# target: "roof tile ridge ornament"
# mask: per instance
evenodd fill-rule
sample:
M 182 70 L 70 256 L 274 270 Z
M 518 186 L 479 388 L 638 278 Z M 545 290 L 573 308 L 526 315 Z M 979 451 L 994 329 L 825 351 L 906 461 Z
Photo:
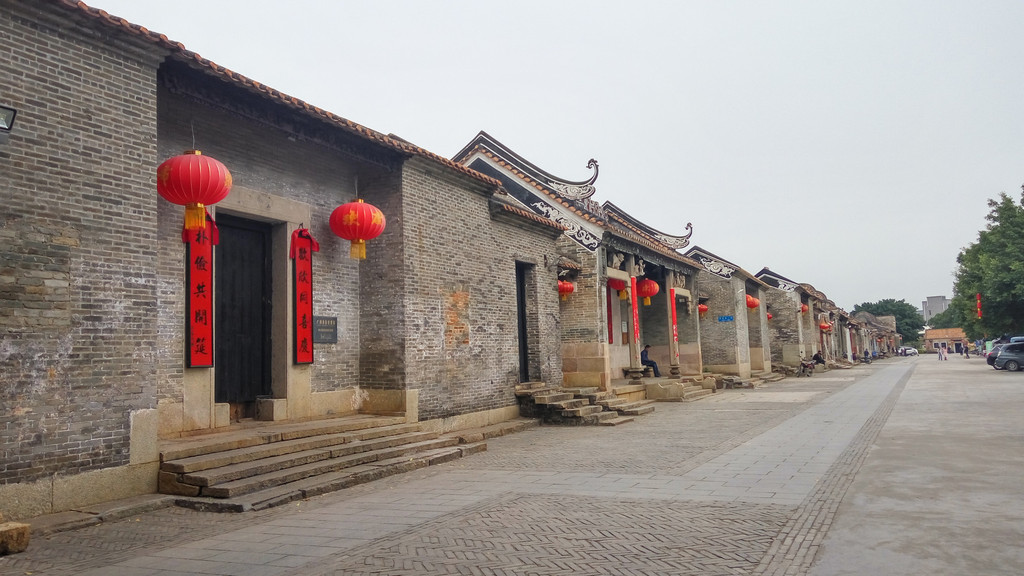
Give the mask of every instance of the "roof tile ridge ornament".
M 689 240 L 693 233 L 692 223 L 687 222 L 685 229 L 689 232 L 682 236 L 674 236 L 658 232 L 652 235 L 661 243 L 674 250 L 679 250 L 689 245 Z
M 596 188 L 593 184 L 597 179 L 599 172 L 599 166 L 597 160 L 592 158 L 587 162 L 587 168 L 591 169 L 595 172 L 588 180 L 581 182 L 571 182 L 553 179 L 549 179 L 548 184 L 561 195 L 570 200 L 579 201 L 590 198 L 596 193 Z

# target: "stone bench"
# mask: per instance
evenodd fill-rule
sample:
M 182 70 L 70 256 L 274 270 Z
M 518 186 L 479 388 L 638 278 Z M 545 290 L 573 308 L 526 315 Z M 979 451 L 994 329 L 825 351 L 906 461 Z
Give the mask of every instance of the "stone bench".
M 647 366 L 643 366 L 643 377 L 653 377 L 653 367 Z M 622 368 L 623 376 L 629 379 L 630 375 L 630 368 L 626 367 L 627 368 Z

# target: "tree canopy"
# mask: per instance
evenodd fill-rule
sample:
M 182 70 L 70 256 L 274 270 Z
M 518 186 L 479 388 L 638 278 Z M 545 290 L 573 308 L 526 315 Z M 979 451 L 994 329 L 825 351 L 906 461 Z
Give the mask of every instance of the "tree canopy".
M 920 332 L 924 326 L 924 320 L 915 307 L 904 300 L 884 299 L 874 303 L 868 302 L 855 305 L 852 312 L 865 311 L 876 316 L 894 316 L 896 320 L 896 330 L 902 335 L 904 343 L 920 342 Z
M 927 321 L 927 325 L 931 328 L 938 329 L 962 327 L 962 320 L 958 317 L 957 310 L 953 308 L 946 308 L 948 309 L 934 315 Z
M 954 294 L 950 306 L 968 337 L 972 339 L 1024 334 L 1024 193 L 1019 203 L 1003 192 L 997 200 L 989 199 L 990 213 L 985 217 L 988 222 L 986 229 L 979 231 L 978 240 L 962 250 L 957 258 L 958 267 L 955 275 Z M 978 319 L 977 308 L 978 294 L 981 302 L 982 317 Z

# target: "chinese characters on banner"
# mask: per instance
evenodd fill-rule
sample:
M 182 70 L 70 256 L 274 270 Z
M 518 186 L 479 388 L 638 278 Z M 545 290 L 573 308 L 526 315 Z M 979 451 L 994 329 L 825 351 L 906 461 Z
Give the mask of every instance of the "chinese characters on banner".
M 308 364 L 313 362 L 313 323 L 312 252 L 319 252 L 319 244 L 309 233 L 308 229 L 298 228 L 292 233 L 289 253 L 289 257 L 293 260 L 294 286 L 294 306 L 295 328 L 294 356 L 296 364 Z
M 206 228 L 191 230 L 183 229 L 182 239 L 186 246 L 188 299 L 186 330 L 187 334 L 187 344 L 186 357 L 188 367 L 212 367 L 214 362 L 213 319 L 213 246 L 218 243 L 218 231 L 215 223 L 207 211 L 205 217 L 208 223 Z

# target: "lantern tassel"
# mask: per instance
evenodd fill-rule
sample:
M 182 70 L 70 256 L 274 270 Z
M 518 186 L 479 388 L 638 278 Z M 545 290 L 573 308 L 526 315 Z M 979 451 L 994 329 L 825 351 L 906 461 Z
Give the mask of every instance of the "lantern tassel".
M 350 258 L 355 259 L 361 260 L 365 260 L 366 256 L 366 245 L 365 241 L 361 240 L 351 240 L 350 254 Z
M 623 290 L 619 290 L 618 292 L 619 300 L 623 301 L 628 299 L 627 291 Z
M 561 300 L 563 301 L 567 301 L 568 299 L 568 295 L 564 293 L 563 292 L 560 296 Z
M 185 230 L 197 230 L 206 228 L 206 211 L 205 206 L 201 203 L 189 203 L 185 209 Z
M 643 302 L 643 303 L 645 306 L 650 305 L 651 302 L 650 297 L 644 297 Z

